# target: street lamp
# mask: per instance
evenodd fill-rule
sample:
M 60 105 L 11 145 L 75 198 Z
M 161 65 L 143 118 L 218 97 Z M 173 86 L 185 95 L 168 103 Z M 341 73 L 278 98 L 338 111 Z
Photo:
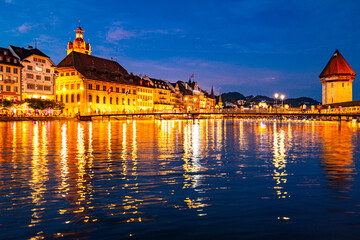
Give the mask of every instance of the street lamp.
M 276 100 L 275 107 L 276 111 L 277 109 L 277 99 L 279 96 L 279 94 L 277 93 L 275 93 L 274 96 Z
M 274 96 L 276 100 L 276 102 L 275 107 L 277 104 L 277 99 L 279 96 L 278 92 L 277 94 L 276 92 Z
M 285 97 L 282 93 L 282 95 L 280 97 L 282 101 L 282 109 L 283 107 L 283 101 Z

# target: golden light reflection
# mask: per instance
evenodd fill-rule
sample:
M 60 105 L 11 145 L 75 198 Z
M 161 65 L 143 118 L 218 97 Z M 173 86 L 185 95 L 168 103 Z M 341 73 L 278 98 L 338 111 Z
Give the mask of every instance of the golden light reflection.
M 60 154 L 61 162 L 60 160 L 61 168 L 61 185 L 60 189 L 63 197 L 66 197 L 66 195 L 69 190 L 69 186 L 67 182 L 68 178 L 69 171 L 68 164 L 68 153 L 67 140 L 68 142 L 67 135 L 67 126 L 64 122 L 61 127 L 61 150 Z
M 277 128 L 277 124 L 278 123 L 274 122 L 273 129 L 273 162 L 272 162 L 275 168 L 274 170 L 273 179 L 275 180 L 276 184 L 274 188 L 279 199 L 280 198 L 286 198 L 291 196 L 287 193 L 289 192 L 284 191 L 284 184 L 286 184 L 288 175 L 286 171 L 286 166 L 287 162 L 286 158 L 285 141 L 285 132 L 281 127 L 278 131 Z

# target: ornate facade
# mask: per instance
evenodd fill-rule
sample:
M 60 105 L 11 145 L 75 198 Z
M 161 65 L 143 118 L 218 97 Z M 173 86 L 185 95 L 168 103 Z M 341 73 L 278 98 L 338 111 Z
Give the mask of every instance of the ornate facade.
M 23 67 L 17 57 L 13 55 L 9 49 L 0 48 L 0 99 L 5 99 L 13 101 L 17 101 L 21 100 L 21 70 Z

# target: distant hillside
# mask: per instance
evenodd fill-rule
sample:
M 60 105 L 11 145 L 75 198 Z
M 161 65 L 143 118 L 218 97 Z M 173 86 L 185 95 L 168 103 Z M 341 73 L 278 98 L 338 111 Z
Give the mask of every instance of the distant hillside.
M 275 98 L 273 98 L 266 96 L 259 95 L 255 96 L 251 95 L 246 97 L 242 94 L 238 92 L 228 92 L 230 93 L 225 93 L 221 94 L 221 96 L 223 103 L 227 102 L 236 104 L 238 100 L 242 100 L 246 101 L 245 105 L 249 105 L 252 102 L 258 103 L 261 102 L 265 102 L 269 104 L 275 104 Z M 299 98 L 292 98 L 286 99 L 284 100 L 284 104 L 288 104 L 292 107 L 299 107 L 305 104 L 308 106 L 312 105 L 316 105 L 320 104 L 317 100 L 307 97 L 301 97 Z M 281 100 L 279 99 L 277 100 L 278 104 L 281 104 Z M 218 103 L 219 96 L 216 96 L 216 99 Z

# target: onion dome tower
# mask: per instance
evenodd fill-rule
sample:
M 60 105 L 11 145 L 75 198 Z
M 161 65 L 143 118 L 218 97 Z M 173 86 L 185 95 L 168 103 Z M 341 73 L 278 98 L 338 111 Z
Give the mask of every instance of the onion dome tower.
M 76 37 L 73 43 L 72 44 L 71 39 L 68 43 L 67 54 L 69 54 L 73 51 L 74 51 L 86 54 L 91 55 L 91 47 L 89 42 L 89 40 L 87 44 L 85 41 L 83 35 L 84 32 L 80 26 L 80 22 L 79 21 L 79 26 L 77 30 L 76 31 Z
M 338 50 L 336 50 L 323 70 L 319 76 L 320 80 L 322 84 L 322 104 L 328 104 L 346 102 L 352 101 L 352 83 L 355 79 L 356 72 L 353 70 Z

